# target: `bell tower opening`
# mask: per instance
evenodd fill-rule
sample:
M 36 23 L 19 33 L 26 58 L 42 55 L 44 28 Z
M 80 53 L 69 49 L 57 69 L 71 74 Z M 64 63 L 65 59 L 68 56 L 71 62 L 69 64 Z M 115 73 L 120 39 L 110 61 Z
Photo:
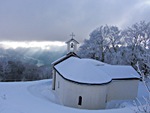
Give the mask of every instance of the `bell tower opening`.
M 75 47 L 74 46 L 73 42 L 72 44 L 71 42 L 71 48 Z

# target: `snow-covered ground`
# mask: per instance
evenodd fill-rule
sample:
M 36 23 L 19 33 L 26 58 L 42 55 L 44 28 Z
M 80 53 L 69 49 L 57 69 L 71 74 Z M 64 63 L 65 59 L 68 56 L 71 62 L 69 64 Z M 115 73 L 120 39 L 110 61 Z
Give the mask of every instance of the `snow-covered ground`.
M 119 101 L 116 105 L 116 102 L 110 102 L 107 107 L 113 109 L 101 110 L 84 110 L 66 107 L 61 105 L 59 105 L 59 102 L 56 96 L 52 90 L 51 89 L 52 81 L 50 80 L 40 80 L 42 81 L 22 82 L 0 82 L 0 113 L 134 113 L 134 108 L 132 105 L 132 101 Z M 144 87 L 142 84 L 142 83 L 139 84 L 139 88 L 138 97 L 140 98 L 143 96 L 148 96 Z M 123 108 L 116 108 L 118 107 L 125 107 Z

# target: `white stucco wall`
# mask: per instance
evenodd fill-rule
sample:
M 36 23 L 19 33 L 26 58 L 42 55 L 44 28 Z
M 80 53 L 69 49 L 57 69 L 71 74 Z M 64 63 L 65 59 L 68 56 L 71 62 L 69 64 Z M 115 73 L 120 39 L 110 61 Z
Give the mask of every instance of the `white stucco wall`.
M 68 81 L 64 79 L 56 73 L 56 84 L 55 90 L 58 95 L 59 95 L 61 102 L 63 105 L 77 108 L 92 109 L 100 109 L 105 108 L 106 104 L 106 97 L 107 89 L 107 85 L 90 85 L 80 84 Z M 78 105 L 79 97 L 80 95 L 82 98 L 82 105 Z
M 108 84 L 102 85 L 92 85 L 80 84 L 66 80 L 60 76 L 57 72 L 53 72 L 55 75 L 56 73 L 55 80 L 56 80 L 55 83 L 53 78 L 53 88 L 55 85 L 55 91 L 57 94 L 60 100 L 60 102 L 61 104 L 66 106 L 78 108 L 85 109 L 101 109 L 105 108 L 106 104 L 106 102 L 113 100 L 118 100 L 131 99 L 135 99 L 136 96 L 137 98 L 138 86 L 139 80 L 111 80 L 113 81 Z M 79 100 L 79 96 L 83 97 L 82 98 L 82 105 L 78 105 Z
M 107 101 L 116 100 L 132 99 L 136 99 L 134 98 L 137 97 L 138 87 L 139 80 L 112 80 L 112 81 L 109 85 L 107 99 Z

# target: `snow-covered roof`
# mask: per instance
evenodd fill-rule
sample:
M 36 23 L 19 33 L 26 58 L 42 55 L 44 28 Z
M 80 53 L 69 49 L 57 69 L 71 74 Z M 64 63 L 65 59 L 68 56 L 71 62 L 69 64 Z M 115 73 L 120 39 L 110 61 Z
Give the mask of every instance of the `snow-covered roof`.
M 99 67 L 99 69 L 104 71 L 105 72 L 113 79 L 127 79 L 136 78 L 140 78 L 140 75 L 136 72 L 132 66 L 128 66 L 118 65 L 107 65 Z
M 83 60 L 79 58 L 75 57 L 71 57 L 67 59 L 60 63 L 55 66 L 55 68 L 64 78 L 74 81 L 81 83 L 98 84 L 106 83 L 111 81 L 111 79 L 106 73 L 101 70 L 99 70 L 94 64 L 93 66 L 90 60 L 89 62 L 87 58 L 85 61 L 85 59 Z M 94 63 L 96 64 L 95 61 Z M 100 62 L 99 64 L 101 64 Z
M 127 79 L 136 78 L 140 78 L 139 74 L 130 66 L 121 66 L 111 65 L 95 60 L 91 59 L 87 59 L 83 58 L 83 59 L 76 57 L 71 56 L 63 61 L 55 65 L 54 67 L 60 75 L 64 77 L 65 79 L 80 83 L 91 84 L 101 84 L 108 83 L 113 79 Z

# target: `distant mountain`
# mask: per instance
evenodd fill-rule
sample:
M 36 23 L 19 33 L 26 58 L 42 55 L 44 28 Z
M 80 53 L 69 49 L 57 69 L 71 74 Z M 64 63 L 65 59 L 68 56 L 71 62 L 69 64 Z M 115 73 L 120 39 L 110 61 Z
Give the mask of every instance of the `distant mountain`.
M 62 56 L 66 53 L 66 51 L 61 49 L 60 51 L 45 50 L 40 48 L 24 48 L 8 49 L 0 48 L 0 57 L 2 57 L 6 59 L 10 59 L 14 61 L 18 60 L 24 63 L 37 64 L 35 65 L 40 66 L 45 65 L 50 66 L 52 62 Z
M 52 62 L 65 54 L 65 51 L 62 51 L 62 48 L 60 51 L 56 51 L 44 50 L 40 48 L 26 48 L 8 49 L 0 48 L 0 81 L 26 81 L 44 79 L 50 78 L 52 77 L 51 72 L 51 64 Z

